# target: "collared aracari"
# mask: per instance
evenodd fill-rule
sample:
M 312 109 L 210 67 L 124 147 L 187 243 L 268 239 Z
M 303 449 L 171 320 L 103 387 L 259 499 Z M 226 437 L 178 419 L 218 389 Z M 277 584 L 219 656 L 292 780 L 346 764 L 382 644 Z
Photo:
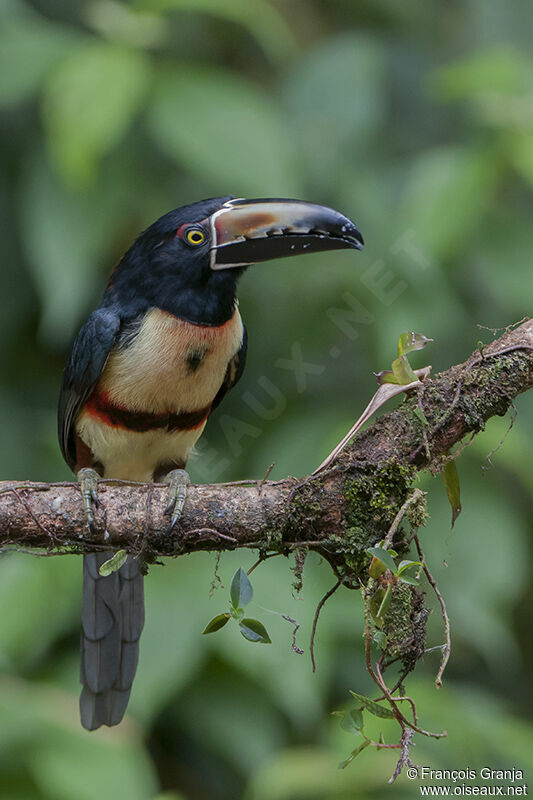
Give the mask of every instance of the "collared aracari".
M 344 248 L 362 249 L 363 239 L 355 224 L 333 209 L 295 200 L 248 200 L 223 197 L 199 202 L 168 212 L 142 233 L 114 270 L 99 307 L 89 317 L 76 338 L 63 377 L 59 403 L 59 439 L 64 458 L 78 477 L 88 524 L 94 529 L 93 503 L 97 503 L 97 477 L 147 482 L 162 481 L 169 483 L 169 506 L 173 526 L 183 507 L 188 479 L 185 469 L 191 449 L 200 436 L 209 416 L 242 375 L 246 354 L 246 332 L 236 303 L 236 281 L 252 263 L 286 256 Z M 143 579 L 136 559 L 130 556 L 119 570 L 103 578 L 98 568 L 114 554 L 102 552 L 84 555 L 81 648 L 81 684 L 80 709 L 82 725 L 89 730 L 118 724 L 124 715 L 137 665 L 139 639 L 144 623 Z

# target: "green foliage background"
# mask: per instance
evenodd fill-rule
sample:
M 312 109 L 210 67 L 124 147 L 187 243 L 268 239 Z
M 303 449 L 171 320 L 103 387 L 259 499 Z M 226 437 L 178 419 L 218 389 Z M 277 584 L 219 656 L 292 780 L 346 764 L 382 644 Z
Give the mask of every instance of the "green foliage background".
M 107 0 L 2 0 L 0 37 L 2 285 L 0 332 L 1 477 L 6 479 L 69 480 L 55 439 L 55 406 L 61 371 L 71 338 L 101 292 L 109 271 L 138 232 L 166 210 L 208 196 L 294 196 L 333 205 L 357 220 L 368 244 L 363 254 L 335 253 L 256 267 L 242 281 L 240 300 L 252 344 L 244 380 L 209 424 L 205 442 L 190 467 L 196 481 L 260 478 L 275 460 L 274 477 L 307 474 L 345 433 L 376 387 L 372 372 L 389 367 L 400 332 L 414 329 L 436 339 L 413 363 L 440 369 L 465 358 L 488 333 L 475 325 L 504 326 L 530 313 L 533 157 L 533 63 L 527 51 L 533 23 L 533 5 L 499 0 L 465 0 L 461 3 L 381 0 L 145 0 L 130 3 Z M 341 800 L 385 796 L 395 754 L 366 751 L 342 773 L 335 767 L 356 744 L 329 713 L 346 705 L 349 690 L 370 692 L 362 658 L 360 598 L 342 589 L 324 609 L 317 641 L 318 674 L 312 675 L 308 658 L 290 652 L 291 627 L 279 617 L 254 607 L 273 639 L 272 646 L 251 646 L 232 625 L 209 638 L 199 635 L 209 618 L 226 608 L 229 581 L 237 566 L 250 566 L 254 554 L 223 555 L 218 570 L 225 588 L 208 597 L 215 566 L 214 555 L 196 555 L 153 569 L 146 582 L 147 620 L 128 721 L 117 729 L 87 734 L 77 720 L 78 642 L 81 581 L 80 559 L 8 554 L 0 562 L 0 796 L 14 800 L 126 797 L 201 800 Z M 513 430 L 490 464 L 483 460 L 504 435 L 509 420 L 494 420 L 459 459 L 464 510 L 452 533 L 443 485 L 426 477 L 419 484 L 429 491 L 430 520 L 423 538 L 430 563 L 448 601 L 455 647 L 442 691 L 432 688 L 439 653 L 428 654 L 410 684 L 426 728 L 449 730 L 447 741 L 416 741 L 415 761 L 438 768 L 526 767 L 533 748 L 530 683 L 532 606 L 530 556 L 533 427 L 531 398 L 522 397 Z M 306 645 L 316 602 L 334 581 L 327 566 L 309 558 L 301 600 L 292 596 L 290 563 L 275 558 L 254 573 L 255 602 L 300 620 L 299 645 Z M 346 307 L 348 291 L 361 305 L 350 335 L 336 326 L 328 309 Z M 304 360 L 318 366 L 302 385 L 277 360 L 293 358 L 299 347 Z M 437 610 L 430 619 L 429 645 L 443 643 Z M 416 787 L 403 776 L 391 791 L 398 797 L 412 797 Z

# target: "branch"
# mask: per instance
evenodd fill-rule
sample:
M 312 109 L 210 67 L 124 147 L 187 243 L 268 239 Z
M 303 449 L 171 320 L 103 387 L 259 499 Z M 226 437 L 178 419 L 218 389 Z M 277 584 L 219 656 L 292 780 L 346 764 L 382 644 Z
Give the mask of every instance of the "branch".
M 505 415 L 515 397 L 533 386 L 533 321 L 528 319 L 461 363 L 425 381 L 397 408 L 381 417 L 350 443 L 329 468 L 300 481 L 290 477 L 281 481 L 255 481 L 190 487 L 181 521 L 172 532 L 168 532 L 168 519 L 164 514 L 167 488 L 163 485 L 132 483 L 107 479 L 100 483 L 96 534 L 92 535 L 85 525 L 79 489 L 77 483 L 0 483 L 0 546 L 24 548 L 46 548 L 49 553 L 90 551 L 122 547 L 146 560 L 203 550 L 225 550 L 239 547 L 258 548 L 261 554 L 307 548 L 322 553 L 334 566 L 350 556 L 357 574 L 357 552 L 383 538 L 410 493 L 416 472 L 425 468 L 437 473 L 451 456 L 450 451 L 466 434 L 479 432 L 492 415 Z

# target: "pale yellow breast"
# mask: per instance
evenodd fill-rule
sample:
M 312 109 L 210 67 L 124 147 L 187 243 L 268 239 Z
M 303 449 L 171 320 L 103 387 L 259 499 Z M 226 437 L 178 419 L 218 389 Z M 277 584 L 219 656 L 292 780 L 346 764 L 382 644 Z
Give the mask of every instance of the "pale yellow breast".
M 243 324 L 237 308 L 228 323 L 218 327 L 194 325 L 155 308 L 149 311 L 131 345 L 111 353 L 98 385 L 98 391 L 106 393 L 109 401 L 132 410 L 147 411 L 155 413 L 191 411 L 205 407 L 211 403 L 222 384 L 228 363 L 240 348 L 243 334 Z

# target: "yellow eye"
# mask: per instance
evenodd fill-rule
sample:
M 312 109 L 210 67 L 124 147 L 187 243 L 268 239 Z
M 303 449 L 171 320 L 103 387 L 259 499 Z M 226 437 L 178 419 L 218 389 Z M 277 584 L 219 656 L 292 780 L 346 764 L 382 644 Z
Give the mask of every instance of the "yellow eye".
M 205 240 L 205 235 L 203 231 L 197 228 L 193 228 L 186 232 L 186 239 L 189 244 L 194 245 L 198 245 L 202 244 Z

